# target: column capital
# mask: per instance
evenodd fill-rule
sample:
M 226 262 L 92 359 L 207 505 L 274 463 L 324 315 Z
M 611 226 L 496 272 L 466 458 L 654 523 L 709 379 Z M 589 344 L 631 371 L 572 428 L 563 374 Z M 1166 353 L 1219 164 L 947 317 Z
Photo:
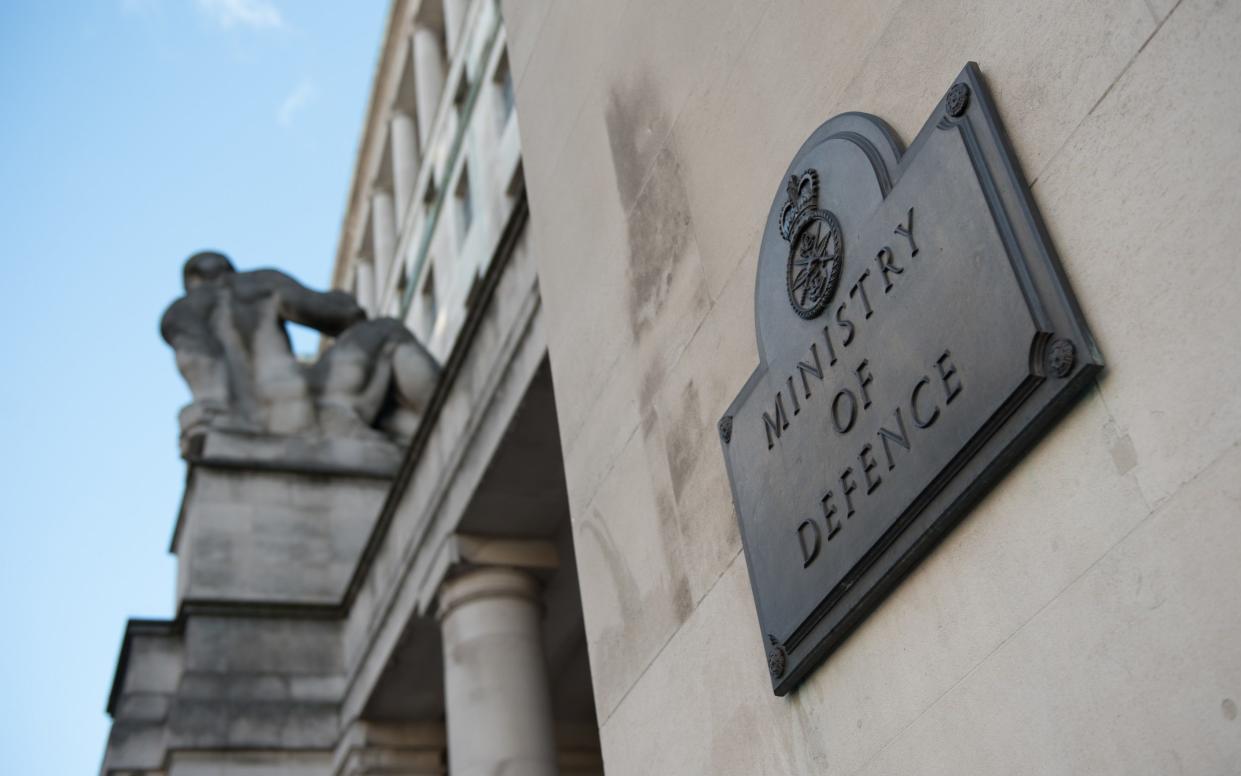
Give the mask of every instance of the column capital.
M 456 609 L 466 604 L 484 599 L 511 598 L 523 599 L 535 605 L 539 604 L 539 582 L 526 571 L 505 567 L 485 567 L 467 571 L 462 574 L 444 580 L 440 588 L 438 614 L 441 620 L 447 617 Z
M 490 537 L 458 533 L 447 536 L 436 552 L 425 583 L 421 585 L 417 609 L 424 617 L 438 610 L 441 617 L 444 609 L 442 600 L 448 587 L 473 572 L 487 570 L 509 570 L 520 573 L 537 582 L 539 576 L 555 570 L 559 565 L 558 553 L 554 544 L 545 540 Z

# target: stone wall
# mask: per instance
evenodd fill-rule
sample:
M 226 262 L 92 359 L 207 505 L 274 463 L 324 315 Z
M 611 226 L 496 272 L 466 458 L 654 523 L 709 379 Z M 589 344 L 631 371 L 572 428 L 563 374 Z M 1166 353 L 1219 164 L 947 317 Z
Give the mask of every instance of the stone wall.
M 1241 399 L 1238 395 L 1241 267 L 1230 250 L 1241 242 L 1241 58 L 1241 3 L 1199 0 L 1097 0 L 1093 2 L 710 2 L 505 0 L 504 6 L 546 323 L 605 763 L 610 775 L 661 773 L 1229 773 L 1241 770 L 1241 612 L 1236 605 L 1241 579 Z M 798 691 L 783 699 L 771 694 L 715 423 L 756 364 L 753 304 L 757 243 L 783 170 L 802 141 L 826 118 L 849 109 L 877 114 L 908 143 L 967 59 L 978 61 L 1107 365 L 1094 388 Z

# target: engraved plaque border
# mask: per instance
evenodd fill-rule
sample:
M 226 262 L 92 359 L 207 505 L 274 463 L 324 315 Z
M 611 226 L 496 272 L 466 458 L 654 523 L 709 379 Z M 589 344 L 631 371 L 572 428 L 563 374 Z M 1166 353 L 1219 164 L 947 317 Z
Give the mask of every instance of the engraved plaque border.
M 964 446 L 878 543 L 873 544 L 842 583 L 822 592 L 820 603 L 783 644 L 768 625 L 779 602 L 765 604 L 759 594 L 748 532 L 759 529 L 747 526 L 737 488 L 736 467 L 747 465 L 730 455 L 730 444 L 735 434 L 733 419 L 750 394 L 763 385 L 768 366 L 761 336 L 758 341 L 759 365 L 720 420 L 719 431 L 754 594 L 769 675 L 776 695 L 789 693 L 850 634 L 983 495 L 1011 468 L 1090 386 L 1104 362 L 1073 295 L 977 64 L 968 62 L 907 150 L 882 120 L 866 114 L 841 114 L 816 130 L 797 153 L 781 181 L 801 172 L 794 167 L 808 149 L 830 137 L 841 137 L 840 120 L 847 117 L 851 128 L 863 121 L 866 131 L 851 139 L 869 158 L 885 201 L 929 137 L 935 132 L 959 132 L 1022 294 L 1040 334 L 1031 349 L 1031 376 Z M 760 316 L 777 314 L 755 307 L 756 333 Z

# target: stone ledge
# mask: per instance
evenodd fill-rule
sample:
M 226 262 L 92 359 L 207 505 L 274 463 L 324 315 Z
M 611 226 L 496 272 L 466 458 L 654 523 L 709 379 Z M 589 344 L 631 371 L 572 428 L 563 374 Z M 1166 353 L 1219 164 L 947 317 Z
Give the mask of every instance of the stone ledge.
M 293 436 L 210 430 L 187 436 L 182 443 L 182 455 L 189 465 L 217 468 L 341 475 L 386 479 L 393 478 L 400 466 L 405 452 L 403 448 L 379 434 L 353 437 Z

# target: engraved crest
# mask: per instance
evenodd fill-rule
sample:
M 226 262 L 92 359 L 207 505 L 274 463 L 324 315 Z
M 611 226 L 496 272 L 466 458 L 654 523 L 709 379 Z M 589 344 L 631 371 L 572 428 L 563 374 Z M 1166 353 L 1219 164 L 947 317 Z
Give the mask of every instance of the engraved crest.
M 819 180 L 817 171 L 809 169 L 799 175 L 790 176 L 787 186 L 787 199 L 780 212 L 779 223 L 781 236 L 791 244 L 787 265 L 787 287 L 789 302 L 795 312 L 802 318 L 811 319 L 821 314 L 830 300 L 838 283 L 843 257 L 843 239 L 839 223 L 834 214 L 818 207 Z

